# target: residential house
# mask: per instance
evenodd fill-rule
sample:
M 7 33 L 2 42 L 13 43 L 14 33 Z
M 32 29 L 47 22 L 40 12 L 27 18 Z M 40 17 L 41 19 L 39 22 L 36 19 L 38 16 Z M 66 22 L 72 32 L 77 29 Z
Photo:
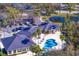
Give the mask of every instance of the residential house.
M 29 48 L 32 44 L 35 44 L 35 42 L 32 40 L 32 34 L 37 31 L 38 27 L 40 27 L 43 31 L 47 31 L 47 30 L 56 30 L 57 29 L 58 30 L 60 26 L 56 24 L 53 24 L 53 23 L 42 22 L 40 21 L 40 24 L 39 21 L 35 23 L 37 23 L 37 25 L 33 25 L 28 27 L 28 28 L 22 27 L 17 30 L 22 30 L 20 32 L 17 33 L 12 36 L 6 38 L 3 38 L 1 41 L 2 41 L 2 43 L 8 55 L 14 55 L 15 54 L 23 53 L 29 51 Z M 39 17 L 38 20 L 39 20 Z M 37 20 L 37 19 L 36 20 Z M 39 24 L 38 23 L 39 23 Z
M 12 55 L 22 53 L 29 51 L 29 47 L 33 44 L 35 43 L 31 40 L 31 38 L 26 36 L 26 35 L 21 34 L 17 34 L 15 35 L 14 35 L 10 37 L 7 38 L 3 38 L 2 41 L 4 47 L 8 55 Z
M 43 32 L 49 31 L 48 30 L 50 31 L 53 30 L 51 31 L 60 30 L 59 27 L 60 29 L 60 25 L 51 23 L 43 22 L 38 26 L 43 30 Z

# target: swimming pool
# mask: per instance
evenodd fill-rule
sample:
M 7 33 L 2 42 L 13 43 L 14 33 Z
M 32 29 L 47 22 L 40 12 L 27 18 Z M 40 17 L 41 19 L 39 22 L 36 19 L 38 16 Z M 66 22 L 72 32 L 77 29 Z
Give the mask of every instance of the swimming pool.
M 43 48 L 45 49 L 49 49 L 57 45 L 57 44 L 54 39 L 48 39 L 45 43 Z

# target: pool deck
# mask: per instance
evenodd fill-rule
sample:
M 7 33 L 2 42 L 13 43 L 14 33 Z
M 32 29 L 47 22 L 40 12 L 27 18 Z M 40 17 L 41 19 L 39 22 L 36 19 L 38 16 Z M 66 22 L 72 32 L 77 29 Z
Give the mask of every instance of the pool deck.
M 48 38 L 49 39 L 55 39 L 57 43 L 57 46 L 52 47 L 52 49 L 59 50 L 63 49 L 62 48 L 62 46 L 64 42 L 62 41 L 61 41 L 60 37 L 61 33 L 62 32 L 58 31 L 53 34 L 42 34 L 40 35 L 40 39 L 38 39 L 32 38 L 36 40 L 37 41 L 33 41 L 38 45 L 39 45 L 42 50 L 44 46 L 44 45 Z M 43 41 L 43 39 L 44 39 L 44 40 Z

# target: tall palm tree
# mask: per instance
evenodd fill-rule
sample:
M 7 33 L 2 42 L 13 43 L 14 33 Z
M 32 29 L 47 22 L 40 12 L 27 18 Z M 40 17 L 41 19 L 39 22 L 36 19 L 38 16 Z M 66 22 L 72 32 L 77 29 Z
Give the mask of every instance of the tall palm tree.
M 37 33 L 37 38 L 40 39 L 41 39 L 40 36 L 40 35 L 42 32 L 41 28 L 39 27 L 38 26 Z M 39 44 L 39 40 L 38 41 Z
M 38 56 L 42 51 L 42 49 L 38 46 L 40 45 L 32 45 L 30 48 L 30 50 Z
M 37 31 L 32 34 L 32 36 L 36 38 L 37 39 L 40 39 L 40 34 L 42 33 L 42 29 L 41 31 L 40 27 L 38 27 Z M 39 40 L 38 41 L 39 44 Z
M 66 29 L 65 30 L 67 34 L 68 35 L 64 35 L 66 38 L 67 43 L 68 41 L 69 43 L 69 45 L 73 45 L 73 48 L 75 52 L 76 52 L 76 48 L 77 44 L 76 44 L 78 41 L 78 33 L 76 32 L 76 28 L 70 20 L 69 22 L 67 22 L 66 26 L 65 24 Z M 71 42 L 69 42 L 69 41 L 70 41 Z M 76 54 L 76 53 L 75 53 L 75 54 Z
M 19 13 L 21 12 L 15 8 L 11 7 L 7 7 L 7 9 L 9 17 L 11 17 L 11 18 L 14 22 L 15 24 L 16 22 L 16 18 L 17 18 Z
M 68 14 L 67 12 L 67 17 L 70 18 L 69 14 L 71 14 L 72 11 L 75 11 L 74 7 L 75 9 L 75 4 L 71 3 L 72 4 L 69 3 L 65 3 L 69 6 L 65 9 L 69 11 L 69 12 Z

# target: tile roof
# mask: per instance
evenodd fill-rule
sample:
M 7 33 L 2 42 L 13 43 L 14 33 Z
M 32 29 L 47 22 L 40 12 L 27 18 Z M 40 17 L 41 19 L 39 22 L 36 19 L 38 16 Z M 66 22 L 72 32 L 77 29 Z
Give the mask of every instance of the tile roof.
M 7 52 L 8 51 L 9 51 L 22 48 L 28 47 L 33 44 L 35 43 L 30 39 L 32 38 L 29 38 L 25 35 L 14 35 L 14 36 L 2 39 L 2 42 Z M 25 40 L 26 42 L 24 42 Z M 27 41 L 28 41 L 29 42 L 27 42 Z
M 26 30 L 27 31 L 21 31 L 15 34 L 21 35 L 25 35 L 30 38 L 31 38 L 31 33 Z
M 0 20 L 3 20 L 5 18 L 2 16 L 0 16 Z
M 39 26 L 32 26 L 29 30 L 28 32 L 31 34 L 32 34 L 37 31 L 38 27 Z
M 18 9 L 25 10 L 32 10 L 33 9 L 32 5 L 30 5 L 26 4 L 28 5 L 18 4 L 13 3 L 12 6 Z
M 43 22 L 43 23 L 40 24 L 40 28 L 44 31 L 51 30 L 49 29 L 55 30 L 60 28 L 60 26 L 56 24 Z
M 27 19 L 23 19 L 23 22 L 30 22 L 32 25 L 33 21 L 33 18 L 29 18 Z
M 42 23 L 41 18 L 39 17 L 34 17 L 34 24 L 38 25 Z
M 13 37 L 4 38 L 1 40 L 3 45 L 5 48 L 5 50 L 9 50 L 8 49 L 15 37 L 16 36 L 11 36 Z
M 43 22 L 42 22 L 39 26 L 44 32 L 46 28 L 48 24 L 49 23 Z

